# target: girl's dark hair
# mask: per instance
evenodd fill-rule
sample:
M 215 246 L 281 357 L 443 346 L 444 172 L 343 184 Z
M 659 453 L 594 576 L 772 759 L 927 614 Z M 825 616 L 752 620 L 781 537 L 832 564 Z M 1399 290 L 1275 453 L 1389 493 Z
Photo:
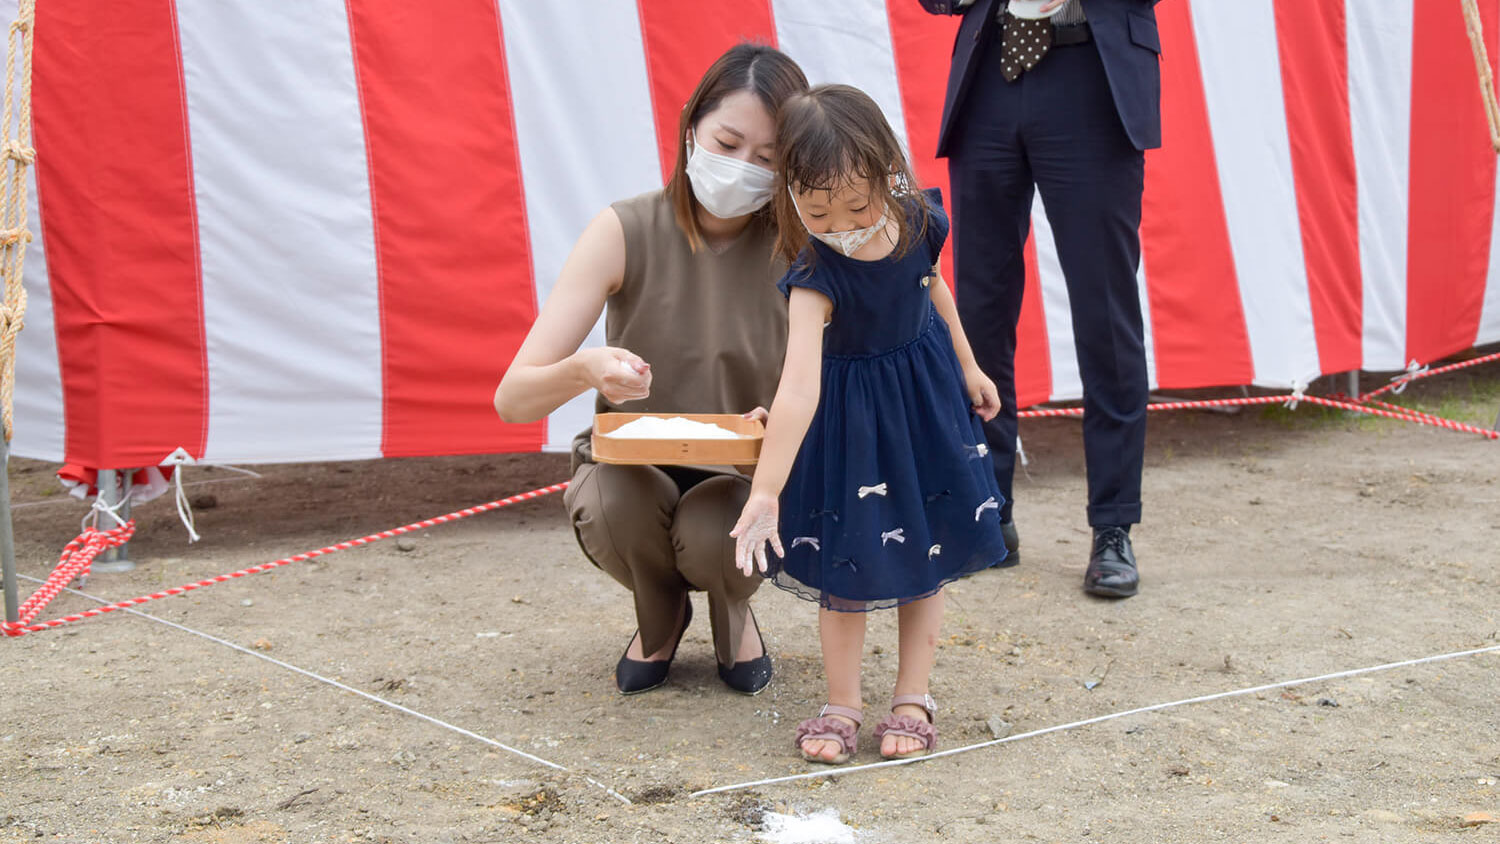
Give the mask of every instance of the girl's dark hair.
M 665 190 L 679 227 L 685 234 L 694 252 L 704 245 L 704 239 L 696 215 L 696 206 L 686 169 L 688 155 L 686 139 L 692 129 L 703 116 L 715 110 L 727 96 L 742 91 L 752 92 L 774 118 L 785 99 L 808 90 L 807 78 L 797 63 L 777 49 L 764 45 L 742 42 L 729 49 L 709 67 L 680 113 L 676 163 Z
M 857 179 L 867 180 L 873 200 L 883 201 L 887 216 L 898 224 L 900 235 L 893 254 L 903 256 L 926 235 L 927 215 L 920 210 L 925 207 L 915 189 L 916 182 L 900 144 L 876 102 L 857 88 L 836 84 L 817 86 L 784 102 L 778 115 L 776 146 L 780 163 L 772 203 L 778 227 L 777 253 L 793 262 L 808 244 L 808 234 L 792 201 L 789 189 L 834 191 Z

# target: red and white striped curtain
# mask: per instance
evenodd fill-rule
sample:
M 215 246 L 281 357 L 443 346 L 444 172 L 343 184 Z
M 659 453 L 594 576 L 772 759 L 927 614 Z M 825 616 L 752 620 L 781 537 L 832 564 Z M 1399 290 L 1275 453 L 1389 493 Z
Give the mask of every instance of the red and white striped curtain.
M 538 425 L 502 426 L 489 406 L 492 392 L 584 224 L 611 201 L 658 187 L 672 162 L 679 109 L 709 61 L 739 38 L 775 43 L 800 62 L 814 82 L 845 81 L 869 91 L 907 142 L 922 180 L 946 187 L 946 167 L 932 157 L 955 21 L 926 16 L 914 0 L 429 0 L 213 0 L 48 0 L 38 4 L 34 69 L 35 177 L 26 280 L 31 302 L 18 348 L 15 454 L 98 467 L 154 465 L 179 446 L 197 458 L 232 463 L 557 449 L 588 424 L 592 396 L 580 397 Z M 1162 32 L 1165 148 L 1148 154 L 1141 283 L 1153 386 L 1292 385 L 1332 371 L 1398 369 L 1500 338 L 1500 277 L 1496 169 L 1458 0 L 1165 0 L 1156 8 Z M 1066 295 L 1044 208 L 1037 204 L 1018 376 L 1023 404 L 1080 395 Z M 1491 60 L 1499 56 L 1500 0 L 1481 0 Z

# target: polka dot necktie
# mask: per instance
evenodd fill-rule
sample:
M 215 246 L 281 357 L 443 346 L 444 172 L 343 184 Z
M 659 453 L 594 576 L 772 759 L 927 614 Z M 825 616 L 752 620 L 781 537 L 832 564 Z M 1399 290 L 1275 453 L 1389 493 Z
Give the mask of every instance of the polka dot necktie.
M 1053 31 L 1051 21 L 1044 19 L 1036 20 L 1020 19 L 1007 14 L 1003 26 L 1003 58 L 1002 73 L 1007 82 L 1013 82 L 1023 73 L 1032 69 L 1042 58 L 1052 44 Z

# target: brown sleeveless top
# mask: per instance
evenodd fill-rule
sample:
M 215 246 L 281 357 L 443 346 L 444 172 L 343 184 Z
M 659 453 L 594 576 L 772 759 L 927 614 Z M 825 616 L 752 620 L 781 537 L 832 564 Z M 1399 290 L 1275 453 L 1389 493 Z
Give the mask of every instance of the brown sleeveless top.
M 662 189 L 612 204 L 624 230 L 626 256 L 623 284 L 606 302 L 606 343 L 630 350 L 651 364 L 652 372 L 651 394 L 647 399 L 614 405 L 600 395 L 596 397 L 596 412 L 713 413 L 743 413 L 759 405 L 769 408 L 778 384 L 787 338 L 787 304 L 775 285 L 786 269 L 785 261 L 773 258 L 775 231 L 767 215 L 757 213 L 739 237 L 718 253 L 704 246 L 694 253 L 675 219 L 670 202 Z M 574 440 L 575 462 L 592 460 L 588 430 Z

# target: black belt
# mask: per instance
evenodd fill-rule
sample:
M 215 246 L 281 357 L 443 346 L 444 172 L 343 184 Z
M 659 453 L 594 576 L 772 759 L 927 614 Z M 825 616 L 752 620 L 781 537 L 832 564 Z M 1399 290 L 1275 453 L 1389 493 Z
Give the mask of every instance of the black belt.
M 1087 43 L 1092 40 L 1091 30 L 1088 22 L 1072 25 L 1054 25 L 1052 46 L 1057 47 L 1077 45 Z

